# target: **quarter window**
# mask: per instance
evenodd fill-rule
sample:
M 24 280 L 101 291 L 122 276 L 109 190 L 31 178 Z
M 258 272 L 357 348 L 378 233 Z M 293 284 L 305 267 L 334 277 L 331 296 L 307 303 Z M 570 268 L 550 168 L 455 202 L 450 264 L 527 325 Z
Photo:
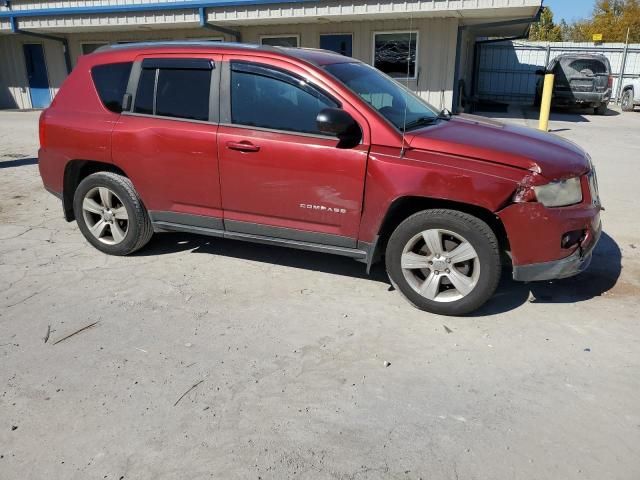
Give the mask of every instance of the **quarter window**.
M 178 60 L 164 61 L 160 59 L 155 62 L 144 63 L 136 95 L 134 112 L 167 117 L 205 121 L 209 119 L 209 102 L 211 82 L 211 63 L 205 60 Z
M 392 77 L 397 78 L 415 78 L 417 70 L 416 54 L 417 42 L 417 32 L 399 32 L 397 33 L 376 33 L 374 36 L 374 66 L 378 69 Z
M 301 78 L 282 71 L 242 62 L 232 62 L 231 73 L 231 115 L 233 124 L 296 132 L 319 134 L 316 123 L 316 117 L 322 109 L 339 107 L 338 103 L 311 85 Z
M 125 93 L 132 66 L 131 62 L 117 63 L 101 65 L 93 67 L 91 71 L 92 76 L 96 89 L 101 100 L 106 108 L 116 113 L 122 112 L 122 100 Z

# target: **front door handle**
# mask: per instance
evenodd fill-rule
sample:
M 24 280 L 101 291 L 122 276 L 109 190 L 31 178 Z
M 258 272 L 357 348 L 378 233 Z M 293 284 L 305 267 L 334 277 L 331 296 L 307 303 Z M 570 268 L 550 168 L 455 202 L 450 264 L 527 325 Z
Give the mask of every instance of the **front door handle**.
M 260 147 L 251 143 L 247 141 L 242 141 L 240 142 L 227 142 L 226 145 L 228 149 L 240 151 L 245 152 L 258 152 L 260 149 Z

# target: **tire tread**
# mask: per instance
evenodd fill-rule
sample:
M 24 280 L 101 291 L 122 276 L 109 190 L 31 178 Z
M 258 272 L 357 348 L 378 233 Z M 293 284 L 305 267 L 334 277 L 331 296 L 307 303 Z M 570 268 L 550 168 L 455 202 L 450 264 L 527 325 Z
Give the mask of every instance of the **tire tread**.
M 137 225 L 139 234 L 135 243 L 131 248 L 121 253 L 114 254 L 126 255 L 130 254 L 144 247 L 150 240 L 153 235 L 153 227 L 147 211 L 137 193 L 130 179 L 122 175 L 113 172 L 101 171 L 86 177 L 83 181 L 91 178 L 93 179 L 100 177 L 107 178 L 118 185 L 126 193 L 128 201 L 135 211 L 133 218 L 130 218 L 129 221 L 135 221 Z
M 398 226 L 389 239 L 388 246 L 392 244 L 396 235 L 401 235 L 403 229 L 426 216 L 433 220 L 445 218 L 452 219 L 465 223 L 471 228 L 482 235 L 493 253 L 490 265 L 484 265 L 483 268 L 489 268 L 493 275 L 488 276 L 488 282 L 485 287 L 489 298 L 493 293 L 499 284 L 501 273 L 501 263 L 499 242 L 491 227 L 484 221 L 470 214 L 456 210 L 439 208 L 420 211 L 408 217 Z M 480 307 L 486 300 L 459 307 L 455 305 L 465 299 L 428 309 L 423 306 L 419 305 L 406 295 L 394 280 L 393 276 L 389 270 L 391 251 L 387 248 L 387 270 L 393 286 L 416 308 L 446 315 L 464 315 Z

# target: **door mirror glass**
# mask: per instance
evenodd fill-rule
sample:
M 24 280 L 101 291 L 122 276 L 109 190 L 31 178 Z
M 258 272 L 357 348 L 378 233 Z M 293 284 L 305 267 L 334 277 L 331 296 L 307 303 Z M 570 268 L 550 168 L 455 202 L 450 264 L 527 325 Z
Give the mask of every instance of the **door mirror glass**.
M 349 113 L 341 109 L 335 108 L 325 108 L 318 113 L 316 120 L 317 126 L 319 131 L 324 134 L 335 136 L 339 139 L 338 148 L 351 148 L 359 144 L 362 138 L 362 132 L 358 124 Z

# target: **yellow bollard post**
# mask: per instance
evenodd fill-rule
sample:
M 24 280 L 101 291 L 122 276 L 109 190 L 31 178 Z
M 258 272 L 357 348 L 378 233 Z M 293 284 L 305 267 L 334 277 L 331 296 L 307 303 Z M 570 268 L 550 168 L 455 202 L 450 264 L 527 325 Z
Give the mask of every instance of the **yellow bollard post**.
M 554 78 L 554 74 L 546 74 L 544 78 L 544 85 L 543 89 L 539 122 L 539 129 L 547 133 L 549 129 L 549 120 L 552 96 L 553 90 Z

